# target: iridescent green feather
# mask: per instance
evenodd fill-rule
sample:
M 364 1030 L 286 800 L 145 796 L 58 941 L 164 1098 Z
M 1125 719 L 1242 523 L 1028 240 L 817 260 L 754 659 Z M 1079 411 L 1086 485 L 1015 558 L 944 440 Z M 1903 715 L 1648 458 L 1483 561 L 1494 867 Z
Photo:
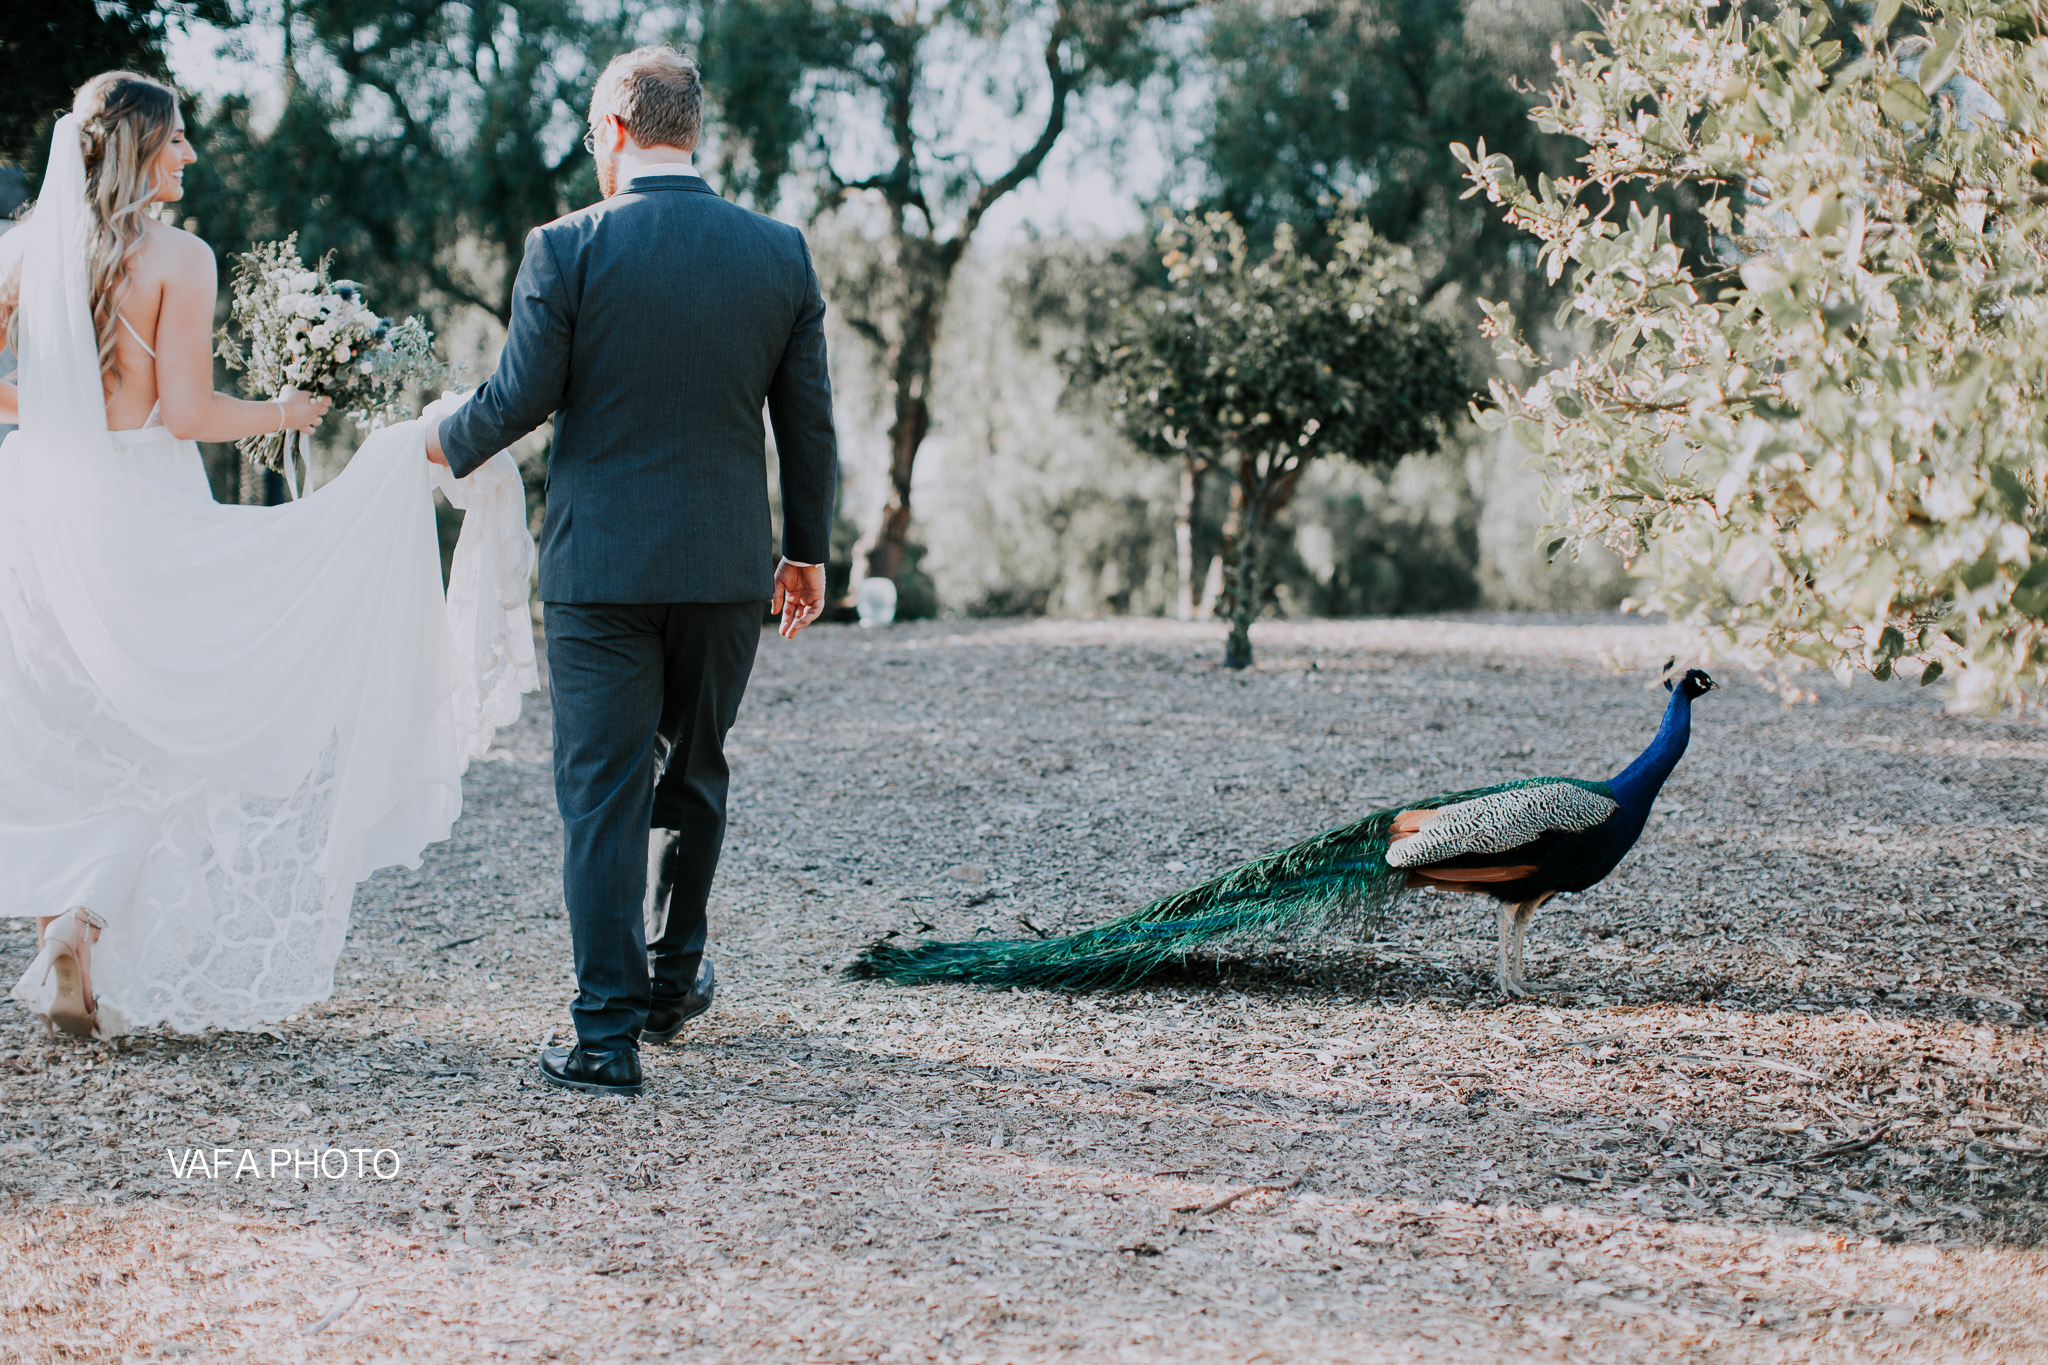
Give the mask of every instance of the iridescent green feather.
M 1017 985 L 1080 991 L 1129 985 L 1212 944 L 1297 937 L 1342 928 L 1370 937 L 1406 885 L 1406 871 L 1388 866 L 1385 857 L 1395 819 L 1405 811 L 1434 808 L 1538 783 L 1572 779 L 1535 778 L 1453 793 L 1384 810 L 1243 864 L 1206 882 L 1165 897 L 1094 928 L 1057 939 L 895 943 L 885 939 L 863 951 L 848 972 L 857 977 L 882 977 L 906 984 L 949 980 L 988 985 Z M 1604 791 L 1605 784 L 1574 783 Z

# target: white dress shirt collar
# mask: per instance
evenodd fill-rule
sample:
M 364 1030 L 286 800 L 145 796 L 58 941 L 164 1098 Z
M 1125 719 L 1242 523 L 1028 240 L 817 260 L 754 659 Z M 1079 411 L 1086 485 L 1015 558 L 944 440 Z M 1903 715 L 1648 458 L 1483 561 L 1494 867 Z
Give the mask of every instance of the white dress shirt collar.
M 682 159 L 647 163 L 634 166 L 628 183 L 646 178 L 666 176 L 698 176 L 691 159 Z

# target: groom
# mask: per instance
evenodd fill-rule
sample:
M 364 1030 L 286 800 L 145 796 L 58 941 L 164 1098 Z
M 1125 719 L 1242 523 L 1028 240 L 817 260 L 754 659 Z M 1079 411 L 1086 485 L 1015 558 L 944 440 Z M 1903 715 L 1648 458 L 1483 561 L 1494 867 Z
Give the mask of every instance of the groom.
M 789 638 L 819 614 L 836 484 L 836 450 L 819 284 L 799 231 L 725 202 L 693 170 L 703 100 L 696 64 L 665 47 L 645 47 L 613 59 L 596 84 L 585 145 L 595 152 L 602 202 L 531 231 L 517 278 L 509 333 L 495 374 L 446 420 L 429 423 L 428 455 L 460 477 L 554 416 L 539 577 L 554 716 L 554 775 L 565 835 L 565 890 L 577 974 L 576 1047 L 544 1049 L 538 1066 L 550 1084 L 628 1096 L 643 1090 L 639 1042 L 668 1042 L 711 1003 L 715 978 L 705 954 L 706 904 L 723 840 L 729 771 L 721 748 L 743 697 L 767 604 Z M 774 429 L 783 516 L 783 559 L 774 562 L 762 425 L 764 403 Z

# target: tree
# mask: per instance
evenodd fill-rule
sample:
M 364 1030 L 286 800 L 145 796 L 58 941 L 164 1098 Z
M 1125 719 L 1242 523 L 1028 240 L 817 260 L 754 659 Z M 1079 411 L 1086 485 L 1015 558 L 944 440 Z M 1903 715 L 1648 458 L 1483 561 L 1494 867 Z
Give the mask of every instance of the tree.
M 1355 199 L 1378 233 L 1414 249 L 1424 273 L 1419 289 L 1426 302 L 1451 285 L 1519 299 L 1540 283 L 1527 263 L 1516 259 L 1517 231 L 1484 205 L 1459 201 L 1461 178 L 1449 145 L 1480 139 L 1523 164 L 1561 172 L 1569 167 L 1567 140 L 1543 134 L 1530 121 L 1518 76 L 1542 74 L 1551 42 L 1568 38 L 1580 15 L 1553 0 L 1476 5 L 1464 0 L 1225 0 L 1217 8 L 1204 40 L 1216 91 L 1196 153 L 1211 187 L 1206 202 L 1235 216 L 1258 241 L 1284 221 L 1313 234 Z
M 720 107 L 726 178 L 771 204 L 779 181 L 800 167 L 811 177 L 820 214 L 859 199 L 880 206 L 882 234 L 834 296 L 844 318 L 884 358 L 891 400 L 889 494 L 865 568 L 875 576 L 895 578 L 902 567 L 912 520 L 912 481 L 916 459 L 932 422 L 930 385 L 937 337 L 952 280 L 985 216 L 998 201 L 1035 176 L 1064 132 L 1071 102 L 1089 88 L 1136 81 L 1158 60 L 1151 40 L 1157 23 L 1193 8 L 1196 0 L 920 0 L 708 0 L 703 9 L 703 51 L 712 97 Z M 1015 145 L 992 151 L 962 139 L 958 105 L 978 90 L 1021 131 Z M 1036 52 L 1029 61 L 1015 60 L 1026 44 Z M 852 167 L 869 146 L 866 165 Z
M 2036 697 L 2048 679 L 2048 432 L 2043 423 L 2048 265 L 2048 50 L 2040 4 L 1964 0 L 1924 6 L 1925 22 L 1893 0 L 1852 7 L 1794 0 L 1765 17 L 1696 0 L 1617 0 L 1600 11 L 1600 33 L 1565 59 L 1537 122 L 1585 142 L 1584 174 L 1529 183 L 1483 146 L 1463 155 L 1474 184 L 1536 238 L 1551 277 L 1572 270 L 1570 308 L 1598 334 L 1594 348 L 1546 369 L 1501 307 L 1490 314 L 1505 360 L 1540 371 L 1529 385 L 1496 384 L 1490 424 L 1506 424 L 1545 461 L 1561 533 L 1553 549 L 1599 541 L 1623 553 L 1644 583 L 1636 603 L 1692 624 L 1721 652 L 1776 662 L 1782 679 L 1803 660 L 1830 667 L 1845 684 L 1862 668 L 1883 679 L 1911 659 L 1925 682 L 1952 675 L 1958 704 L 1984 706 Z M 1637 184 L 1697 186 L 1722 259 L 1698 271 L 1675 249 L 1668 216 L 1613 208 L 1612 192 Z
M 0 35 L 0 69 L 8 74 L 0 86 L 0 161 L 22 168 L 34 182 L 40 180 L 54 122 L 70 108 L 76 88 L 93 75 L 112 69 L 130 69 L 162 79 L 168 77 L 162 49 L 168 29 L 196 18 L 222 23 L 228 19 L 226 0 L 45 0 L 11 15 Z
M 591 86 L 609 56 L 632 45 L 645 15 L 644 5 L 586 6 L 571 0 L 290 0 L 283 6 L 285 105 L 275 125 L 260 129 L 247 98 L 227 99 L 213 117 L 195 203 L 202 228 L 219 250 L 298 232 L 308 257 L 336 250 L 340 270 L 365 283 L 383 312 L 409 312 L 421 303 L 471 305 L 508 319 L 512 286 L 527 230 L 597 197 L 592 161 L 578 146 Z
M 1276 230 L 1270 253 L 1255 259 L 1241 225 L 1224 213 L 1173 219 L 1158 237 L 1169 285 L 1129 304 L 1112 334 L 1068 356 L 1075 378 L 1099 386 L 1124 433 L 1137 450 L 1183 463 L 1183 528 L 1194 478 L 1205 467 L 1223 468 L 1233 478 L 1231 511 L 1226 527 L 1224 612 L 1231 624 L 1224 662 L 1235 669 L 1252 663 L 1250 628 L 1265 604 L 1260 554 L 1265 533 L 1311 463 L 1330 454 L 1385 468 L 1408 454 L 1433 450 L 1471 395 L 1451 325 L 1421 314 L 1409 252 L 1377 237 L 1361 218 L 1339 217 L 1329 225 L 1328 261 L 1319 261 L 1286 224 Z

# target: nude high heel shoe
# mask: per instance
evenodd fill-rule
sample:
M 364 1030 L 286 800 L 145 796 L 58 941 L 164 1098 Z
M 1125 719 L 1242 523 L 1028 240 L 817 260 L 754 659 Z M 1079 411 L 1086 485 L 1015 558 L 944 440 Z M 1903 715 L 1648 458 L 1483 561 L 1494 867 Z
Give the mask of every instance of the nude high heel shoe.
M 41 950 L 30 973 L 46 986 L 53 973 L 56 979 L 54 996 L 50 997 L 45 1018 L 46 1026 L 78 1038 L 91 1038 L 98 1028 L 97 1003 L 90 984 L 90 950 L 106 923 L 84 907 L 73 908 L 51 922 L 44 931 Z

